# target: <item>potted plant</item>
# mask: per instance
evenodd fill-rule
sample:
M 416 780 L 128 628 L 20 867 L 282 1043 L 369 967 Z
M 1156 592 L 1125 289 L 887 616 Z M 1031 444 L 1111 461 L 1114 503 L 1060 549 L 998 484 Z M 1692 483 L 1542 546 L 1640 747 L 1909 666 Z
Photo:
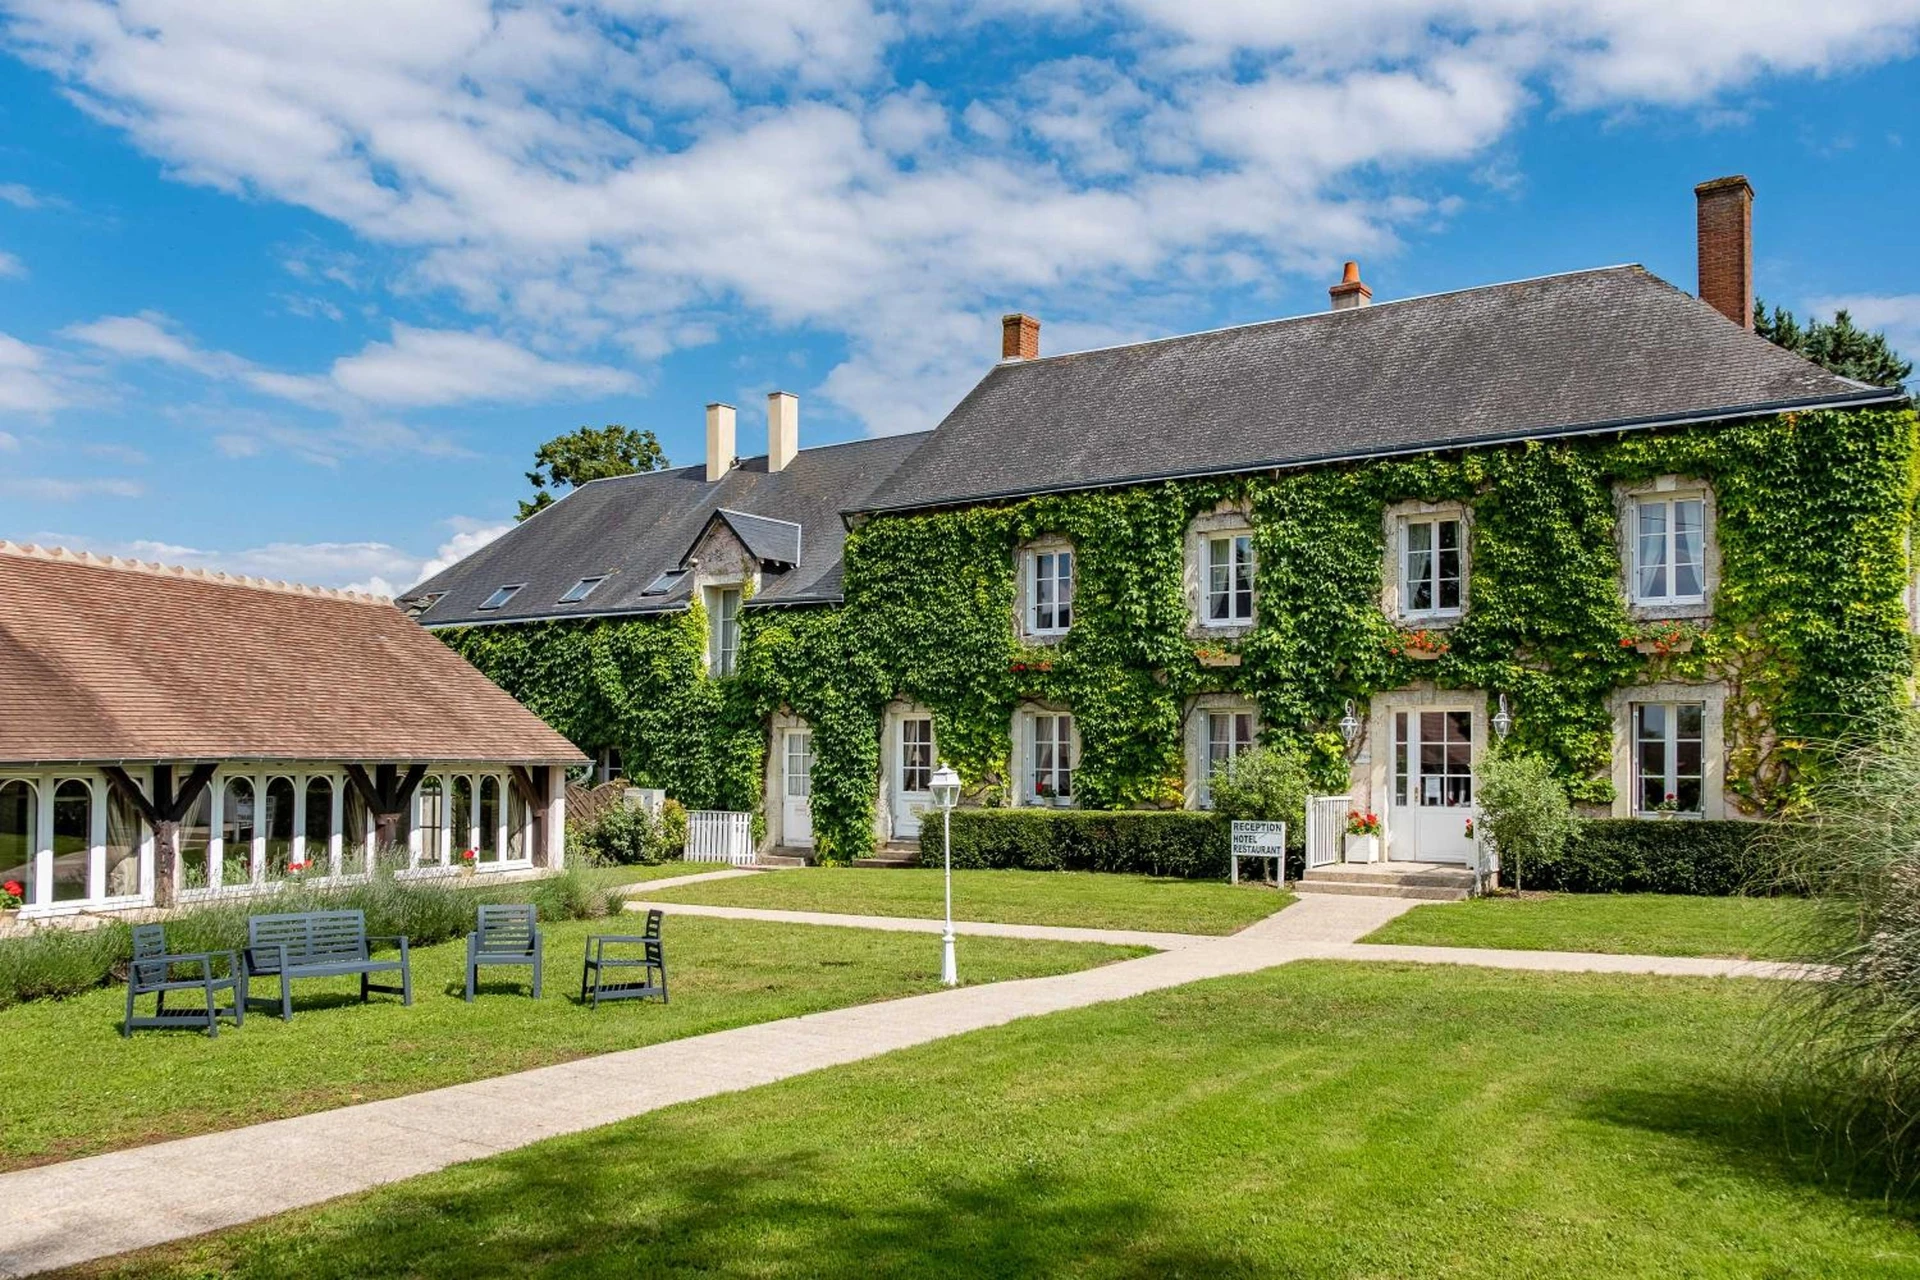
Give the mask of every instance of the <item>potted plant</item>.
M 463 876 L 473 876 L 477 860 L 477 849 L 471 847 L 464 850 L 460 855 Z
M 1213 646 L 1206 646 L 1195 649 L 1196 660 L 1202 667 L 1213 668 L 1227 668 L 1240 666 L 1242 661 L 1241 655 L 1221 647 Z
M 1390 655 L 1425 661 L 1437 660 L 1450 651 L 1450 644 L 1443 633 L 1423 629 L 1401 634 L 1389 646 L 1388 651 Z
M 18 911 L 24 904 L 25 886 L 17 880 L 7 880 L 0 888 L 0 924 L 9 923 L 17 916 Z
M 1379 860 L 1379 839 L 1384 826 L 1376 812 L 1355 810 L 1349 812 L 1343 860 L 1354 863 L 1369 863 Z
M 1622 648 L 1630 647 L 1642 655 L 1663 657 L 1690 652 L 1701 633 L 1698 628 L 1684 621 L 1672 621 L 1655 625 L 1642 631 L 1623 637 L 1620 642 Z

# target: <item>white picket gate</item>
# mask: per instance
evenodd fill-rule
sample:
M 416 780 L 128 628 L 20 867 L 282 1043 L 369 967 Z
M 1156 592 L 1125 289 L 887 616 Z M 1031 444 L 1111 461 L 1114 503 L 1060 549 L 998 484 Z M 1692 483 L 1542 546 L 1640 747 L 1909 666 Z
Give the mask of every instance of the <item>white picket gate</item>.
M 687 861 L 728 863 L 737 866 L 754 864 L 755 860 L 751 830 L 751 814 L 746 812 L 720 811 L 693 811 L 688 813 L 688 832 L 684 856 Z
M 1306 836 L 1305 865 L 1308 870 L 1340 862 L 1348 817 L 1351 808 L 1350 795 L 1308 796 L 1306 806 Z

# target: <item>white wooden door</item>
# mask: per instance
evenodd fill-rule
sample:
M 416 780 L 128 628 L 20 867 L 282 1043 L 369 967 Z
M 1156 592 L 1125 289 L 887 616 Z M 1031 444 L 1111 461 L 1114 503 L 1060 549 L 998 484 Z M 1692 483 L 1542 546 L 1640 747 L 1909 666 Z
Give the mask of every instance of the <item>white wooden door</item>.
M 896 737 L 892 797 L 892 836 L 897 839 L 916 839 L 919 834 L 921 815 L 931 802 L 930 780 L 934 765 L 933 726 L 931 716 L 911 715 L 900 718 Z
M 1470 707 L 1394 712 L 1392 805 L 1389 817 L 1389 859 L 1467 864 L 1472 860 L 1473 841 L 1466 831 L 1476 812 L 1473 805 L 1473 716 Z
M 782 843 L 791 846 L 810 847 L 813 843 L 810 808 L 810 781 L 813 755 L 811 730 L 791 729 L 784 733 L 782 796 Z

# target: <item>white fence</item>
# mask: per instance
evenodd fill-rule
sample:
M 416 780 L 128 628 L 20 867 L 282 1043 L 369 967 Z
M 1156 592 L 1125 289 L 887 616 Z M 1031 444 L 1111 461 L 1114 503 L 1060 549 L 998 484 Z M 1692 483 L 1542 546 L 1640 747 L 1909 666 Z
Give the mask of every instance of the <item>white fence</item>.
M 736 866 L 753 864 L 755 860 L 751 830 L 751 814 L 746 812 L 720 811 L 693 811 L 688 814 L 688 833 L 684 856 L 687 861 L 729 863 Z
M 1342 861 L 1342 850 L 1351 803 L 1348 795 L 1329 796 L 1308 796 L 1306 806 L 1306 834 L 1305 867 L 1309 870 Z

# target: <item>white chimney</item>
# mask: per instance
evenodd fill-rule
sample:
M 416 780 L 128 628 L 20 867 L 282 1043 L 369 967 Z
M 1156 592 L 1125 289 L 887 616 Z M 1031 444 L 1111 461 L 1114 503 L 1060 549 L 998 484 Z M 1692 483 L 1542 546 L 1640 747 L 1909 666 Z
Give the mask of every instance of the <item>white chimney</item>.
M 736 413 L 732 406 L 721 403 L 710 403 L 706 408 L 706 437 L 707 451 L 706 478 L 709 483 L 717 482 L 730 471 L 736 459 Z
M 767 407 L 768 432 L 767 469 L 770 474 L 782 471 L 793 459 L 798 449 L 798 398 L 792 394 L 782 391 L 769 392 Z

